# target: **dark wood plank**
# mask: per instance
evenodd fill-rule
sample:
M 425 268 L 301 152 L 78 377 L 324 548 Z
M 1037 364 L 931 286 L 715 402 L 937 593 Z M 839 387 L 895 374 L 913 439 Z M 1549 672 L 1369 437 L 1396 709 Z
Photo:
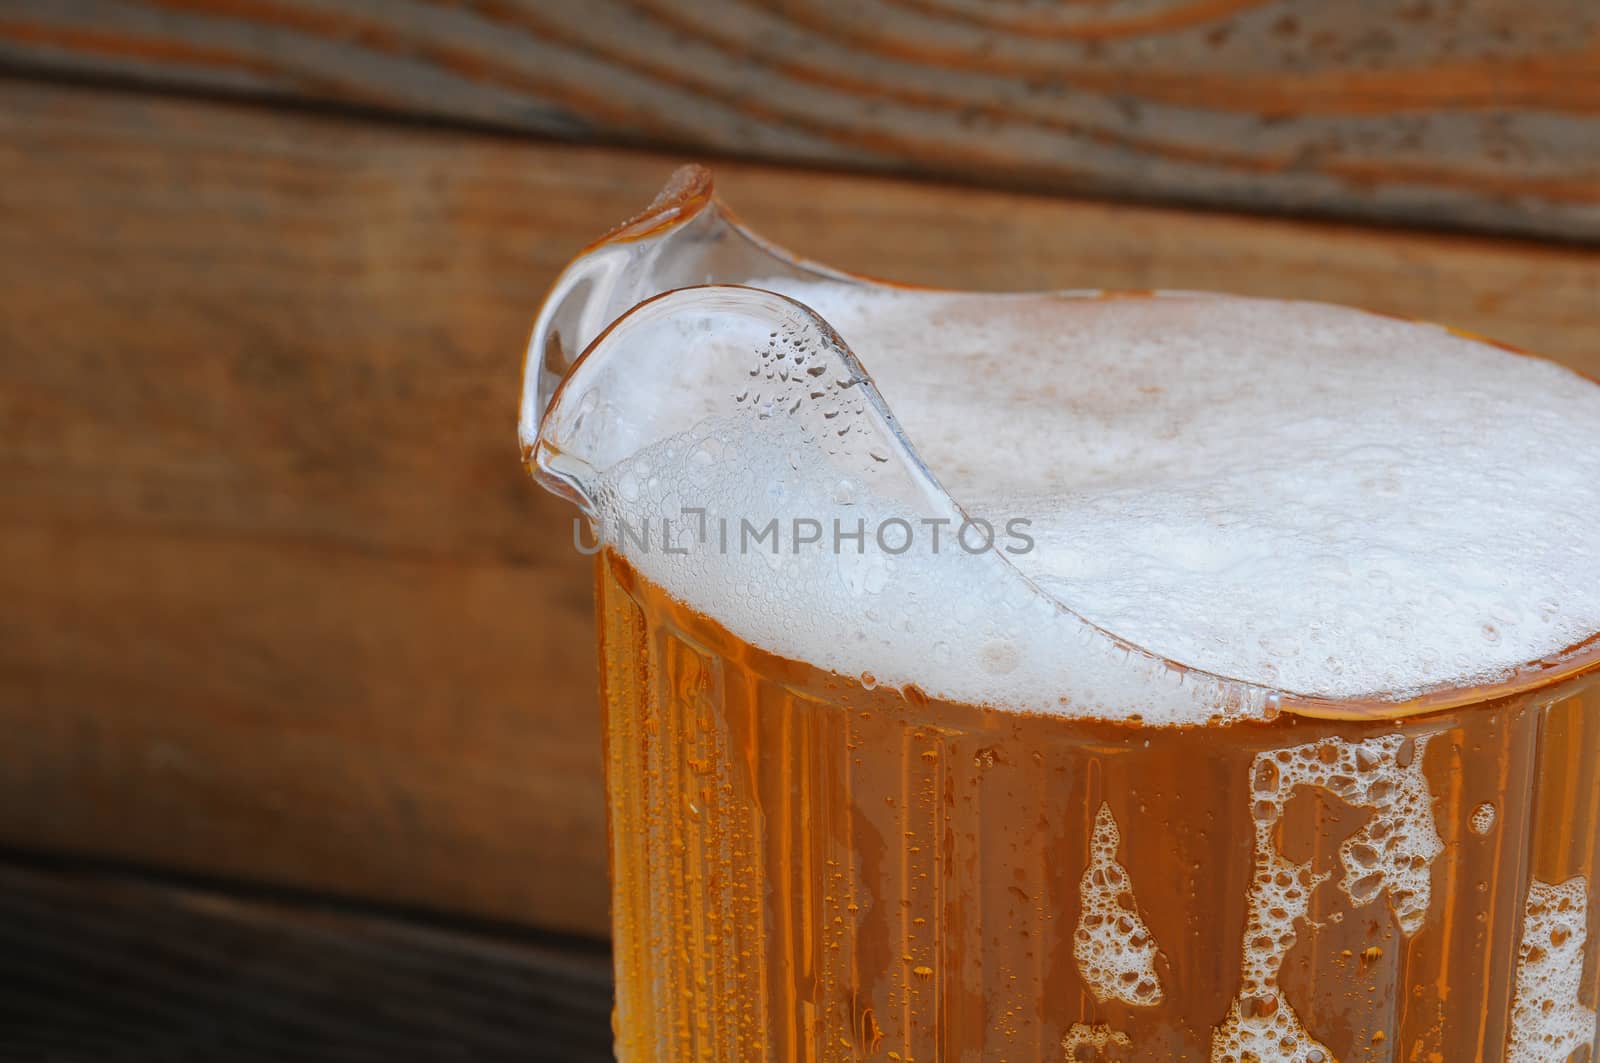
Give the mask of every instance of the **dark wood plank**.
M 555 135 L 885 171 L 953 176 L 995 185 L 1281 211 L 1302 211 L 1588 240 L 1600 238 L 1600 11 L 1591 0 L 1327 3 L 1323 0 L 1119 0 L 1115 3 L 997 4 L 989 0 L 698 0 L 412 0 L 356 5 L 314 0 L 77 0 L 73 3 L 0 5 L 0 59 L 20 68 L 133 77 L 170 85 L 374 107 Z
M 571 512 L 525 482 L 513 434 L 522 347 L 538 300 L 568 255 L 647 201 L 677 158 L 392 127 L 253 108 L 0 81 L 0 631 L 0 842 L 101 855 L 597 933 L 606 929 L 605 846 L 587 564 L 569 549 Z M 757 166 L 720 168 L 725 196 L 755 227 L 811 256 L 864 272 L 960 287 L 1197 287 L 1328 299 L 1456 323 L 1600 372 L 1600 256 L 1573 248 L 1106 205 Z
M 31 1063 L 138 1063 L 188 1061 L 429 1061 L 610 1061 L 610 960 L 602 946 L 500 929 L 439 924 L 300 898 L 268 900 L 209 887 L 175 885 L 133 875 L 2 863 L 0 867 L 0 1059 Z

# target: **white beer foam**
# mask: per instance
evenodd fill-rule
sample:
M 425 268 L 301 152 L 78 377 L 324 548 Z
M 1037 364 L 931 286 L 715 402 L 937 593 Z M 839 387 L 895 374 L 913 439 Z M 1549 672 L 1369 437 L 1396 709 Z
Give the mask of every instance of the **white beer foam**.
M 1295 924 L 1306 917 L 1310 895 L 1329 875 L 1313 873 L 1309 863 L 1297 864 L 1280 855 L 1271 843 L 1271 827 L 1257 823 L 1255 876 L 1249 896 L 1244 936 L 1241 987 L 1222 1024 L 1213 1030 L 1211 1063 L 1335 1063 L 1331 1050 L 1311 1036 L 1284 996 L 1277 980 L 1285 957 L 1297 940 Z
M 1355 808 L 1372 808 L 1374 813 L 1360 830 L 1343 841 L 1338 851 L 1344 874 L 1338 885 L 1355 908 L 1368 905 L 1384 892 L 1403 934 L 1414 934 L 1424 922 L 1431 895 L 1430 866 L 1444 848 L 1432 815 L 1431 795 L 1422 764 L 1431 735 L 1421 735 L 1412 740 L 1396 734 L 1351 742 L 1334 738 L 1257 756 L 1252 763 L 1252 812 L 1258 821 L 1277 822 L 1289 797 L 1301 786 L 1322 789 Z
M 1090 861 L 1080 881 L 1080 913 L 1074 937 L 1074 953 L 1082 979 L 1100 1002 L 1115 1000 L 1132 1006 L 1155 1006 L 1164 996 L 1154 962 L 1159 947 L 1138 913 L 1129 874 L 1116 859 L 1121 835 L 1108 804 L 1103 803 L 1097 813 L 1091 840 Z
M 1583 980 L 1584 946 L 1587 939 L 1587 891 L 1584 877 L 1576 877 L 1558 886 L 1532 880 L 1526 901 L 1523 930 L 1516 972 L 1507 1063 L 1562 1063 L 1580 1047 L 1594 1044 L 1597 1013 L 1578 1002 Z
M 1031 518 L 1036 549 L 1008 558 L 1043 590 L 1107 631 L 1184 665 L 1303 695 L 1401 699 L 1434 687 L 1484 682 L 1582 641 L 1600 629 L 1600 387 L 1552 363 L 1515 355 L 1439 328 L 1321 304 L 1185 294 L 1103 299 L 1066 295 L 979 295 L 776 279 L 751 282 L 805 302 L 836 328 L 867 369 L 919 455 L 960 505 L 1001 529 L 1011 517 Z M 799 640 L 774 649 L 816 661 L 818 648 Z
M 917 686 L 930 695 L 1015 709 L 1172 724 L 1269 715 L 1275 694 L 1179 669 L 1111 638 L 1033 587 L 995 548 L 960 549 L 951 542 L 962 515 L 914 464 L 859 368 L 800 307 L 769 293 L 738 289 L 691 289 L 662 296 L 621 319 L 568 379 L 542 426 L 537 461 L 545 482 L 574 491 L 588 503 L 605 539 L 649 580 L 753 644 L 874 685 Z M 862 540 L 897 522 L 924 543 L 904 554 Z M 802 548 L 791 532 L 807 520 L 823 543 Z M 946 522 L 941 550 L 931 552 L 930 518 Z M 829 543 L 835 520 L 856 540 Z
M 1297 923 L 1306 919 L 1312 893 L 1332 874 L 1285 858 L 1273 839 L 1288 802 L 1300 788 L 1320 788 L 1354 807 L 1374 810 L 1364 827 L 1342 842 L 1338 851 L 1344 875 L 1339 884 L 1354 908 L 1365 907 L 1385 893 L 1401 933 L 1409 937 L 1423 926 L 1430 899 L 1430 868 L 1443 849 L 1434 821 L 1423 761 L 1430 737 L 1394 734 L 1351 742 L 1337 737 L 1257 754 L 1251 766 L 1251 811 L 1255 832 L 1255 873 L 1247 899 L 1247 922 L 1241 945 L 1240 989 L 1224 1021 L 1213 1031 L 1211 1063 L 1336 1063 L 1330 1051 L 1308 1032 L 1281 988 L 1279 977 L 1285 958 L 1297 940 Z

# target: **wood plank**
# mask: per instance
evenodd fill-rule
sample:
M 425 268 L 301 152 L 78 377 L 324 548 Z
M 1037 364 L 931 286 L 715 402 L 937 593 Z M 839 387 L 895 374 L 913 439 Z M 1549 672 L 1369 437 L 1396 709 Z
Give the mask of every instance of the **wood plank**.
M 569 254 L 646 201 L 677 158 L 401 128 L 253 108 L 0 81 L 0 537 L 0 841 L 233 875 L 562 928 L 605 930 L 605 854 L 587 564 L 570 550 L 570 511 L 525 482 L 513 437 L 521 351 L 539 296 Z M 1600 373 L 1600 257 L 1577 248 L 1134 208 L 735 164 L 718 171 L 728 200 L 757 228 L 807 254 L 854 270 L 961 287 L 1202 287 L 1337 300 L 1464 325 Z
M 561 576 L 546 566 L 382 554 L 359 555 L 342 546 L 218 529 L 202 533 L 105 522 L 0 524 L 4 646 L 0 648 L 0 718 L 7 726 L 0 833 L 12 841 L 70 846 L 99 854 L 588 930 L 605 928 L 605 855 L 586 596 L 562 603 Z
M 1591 0 L 1325 3 L 1321 0 L 1121 0 L 1117 3 L 995 4 L 989 0 L 703 0 L 688 4 L 657 0 L 410 0 L 358 5 L 312 0 L 76 0 L 0 11 L 0 60 L 18 68 L 126 78 L 282 99 L 325 101 L 584 139 L 883 171 L 957 177 L 993 185 L 1273 211 L 1297 211 L 1588 240 L 1600 239 L 1600 11 Z
M 489 927 L 444 925 L 297 898 L 264 898 L 204 885 L 182 885 L 115 872 L 41 867 L 9 862 L 0 865 L 0 1059 L 60 1063 L 133 1063 L 152 1060 L 313 1061 L 455 1060 L 578 1063 L 610 1061 L 610 963 L 603 947 Z

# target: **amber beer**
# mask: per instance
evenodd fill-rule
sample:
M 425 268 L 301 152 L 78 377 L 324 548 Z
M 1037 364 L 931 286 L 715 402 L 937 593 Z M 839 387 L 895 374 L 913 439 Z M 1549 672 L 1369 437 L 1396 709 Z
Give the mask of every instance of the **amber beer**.
M 1107 1060 L 1324 1063 L 1366 1061 L 1559 1063 L 1593 1040 L 1597 964 L 1585 906 L 1600 829 L 1600 694 L 1577 678 L 1398 719 L 1316 718 L 1285 711 L 1273 719 L 1204 727 L 1149 727 L 972 707 L 848 681 L 750 645 L 664 594 L 609 551 L 598 564 L 615 927 L 618 1058 L 626 1062 Z

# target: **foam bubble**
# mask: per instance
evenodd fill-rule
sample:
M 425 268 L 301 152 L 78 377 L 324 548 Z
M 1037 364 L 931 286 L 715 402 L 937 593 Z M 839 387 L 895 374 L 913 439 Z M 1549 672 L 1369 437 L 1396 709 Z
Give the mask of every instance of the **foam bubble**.
M 1074 937 L 1074 953 L 1082 979 L 1100 1002 L 1114 1000 L 1134 1006 L 1155 1006 L 1164 995 L 1153 963 L 1159 948 L 1138 913 L 1129 873 L 1115 860 L 1121 836 L 1108 804 L 1102 804 L 1097 814 L 1091 841 L 1090 860 L 1080 882 L 1080 913 Z
M 1593 1044 L 1596 1031 L 1596 1013 L 1579 1002 L 1587 931 L 1587 889 L 1584 877 L 1576 877 L 1556 886 L 1535 880 L 1530 883 L 1516 973 L 1507 1063 L 1550 1063 L 1565 1060 L 1580 1047 Z
M 1485 835 L 1492 829 L 1496 816 L 1496 809 L 1492 803 L 1484 802 L 1475 807 L 1470 817 L 1469 826 L 1473 833 L 1480 835 Z

